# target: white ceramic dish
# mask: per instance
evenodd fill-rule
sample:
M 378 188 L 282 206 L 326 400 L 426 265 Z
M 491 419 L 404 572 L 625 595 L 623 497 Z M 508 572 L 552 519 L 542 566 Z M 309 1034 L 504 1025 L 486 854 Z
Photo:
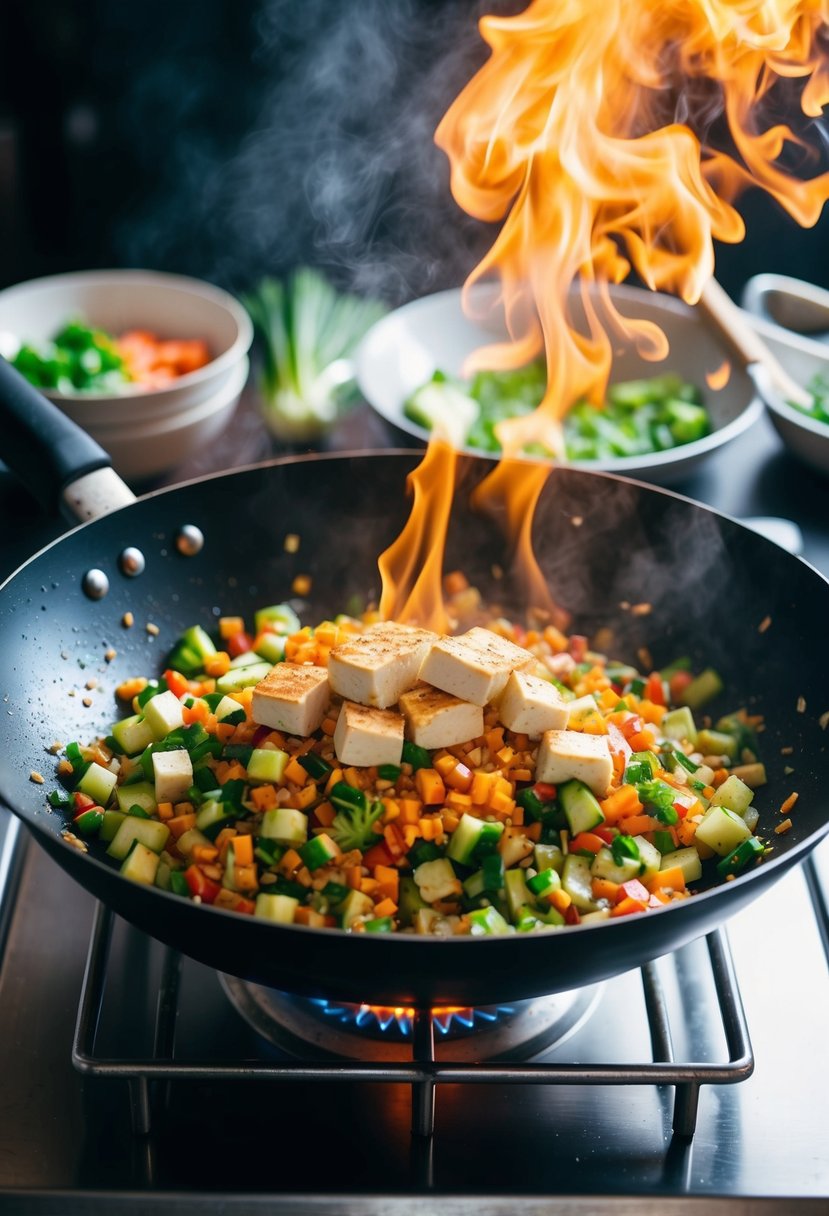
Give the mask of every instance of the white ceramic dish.
M 822 337 L 822 316 L 829 318 L 829 291 L 786 276 L 766 274 L 756 276 L 747 283 L 741 302 L 753 327 L 789 374 L 806 388 L 817 374 L 829 379 L 829 331 Z M 790 405 L 778 395 L 761 371 L 757 381 L 775 429 L 791 453 L 824 475 L 829 475 L 829 425 L 812 418 Z M 807 336 L 776 323 L 771 316 L 783 317 L 813 331 L 814 336 Z
M 253 336 L 252 324 L 246 310 L 235 298 L 211 284 L 183 276 L 139 270 L 106 270 L 58 275 L 17 284 L 0 292 L 0 330 L 4 353 L 22 341 L 38 344 L 51 338 L 68 320 L 79 318 L 116 335 L 132 328 L 145 328 L 164 338 L 204 338 L 213 356 L 209 364 L 151 392 L 129 385 L 117 394 L 80 393 L 69 396 L 47 389 L 44 394 L 97 439 L 99 427 L 131 423 L 135 410 L 140 408 L 143 419 L 169 417 L 217 394 L 248 352 Z
M 248 376 L 249 360 L 245 355 L 230 372 L 215 394 L 165 419 L 143 421 L 136 411 L 130 425 L 99 429 L 96 438 L 112 459 L 113 466 L 123 479 L 134 484 L 159 476 L 194 456 L 206 445 L 217 439 L 230 421 Z
M 656 321 L 666 333 L 671 349 L 665 364 L 646 362 L 629 346 L 615 352 L 612 379 L 619 381 L 658 375 L 661 370 L 669 370 L 702 387 L 715 429 L 705 438 L 662 453 L 580 464 L 586 468 L 596 468 L 661 484 L 674 484 L 686 476 L 711 453 L 737 437 L 761 415 L 763 406 L 750 375 L 734 367 L 727 386 L 716 390 L 705 388 L 704 374 L 715 372 L 729 356 L 720 339 L 707 325 L 701 314 L 672 297 L 621 285 L 610 292 L 622 313 Z M 459 289 L 453 289 L 413 301 L 383 317 L 366 336 L 355 355 L 357 384 L 368 403 L 394 426 L 425 441 L 429 433 L 403 414 L 405 399 L 438 368 L 457 376 L 468 353 L 506 334 L 502 329 L 488 328 L 464 316 Z

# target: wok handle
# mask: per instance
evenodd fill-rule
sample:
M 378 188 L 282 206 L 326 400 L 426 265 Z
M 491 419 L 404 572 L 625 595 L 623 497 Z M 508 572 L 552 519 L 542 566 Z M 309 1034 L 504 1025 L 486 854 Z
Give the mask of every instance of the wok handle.
M 78 507 L 78 493 L 65 493 L 85 479 L 109 486 L 107 491 L 96 490 L 96 499 L 106 498 L 114 506 L 124 505 L 135 498 L 112 470 L 109 456 L 97 443 L 36 389 L 4 359 L 0 357 L 0 456 L 43 506 L 50 510 L 58 506 L 75 518 L 85 518 L 112 508 Z M 98 469 L 108 471 L 98 478 L 90 478 Z

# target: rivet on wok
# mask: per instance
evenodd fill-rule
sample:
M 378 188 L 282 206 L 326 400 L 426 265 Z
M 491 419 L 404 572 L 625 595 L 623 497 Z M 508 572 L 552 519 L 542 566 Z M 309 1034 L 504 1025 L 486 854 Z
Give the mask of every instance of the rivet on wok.
M 119 565 L 122 572 L 128 577 L 136 577 L 144 572 L 146 563 L 143 553 L 137 547 L 126 547 L 119 556 Z
M 101 599 L 109 592 L 109 580 L 106 574 L 100 569 L 93 568 L 87 571 L 83 577 L 82 584 L 82 588 L 84 592 L 90 599 L 97 600 Z
M 183 556 L 195 556 L 201 551 L 204 545 L 204 536 L 200 529 L 194 525 L 187 524 L 182 526 L 175 538 L 175 543 L 178 550 Z

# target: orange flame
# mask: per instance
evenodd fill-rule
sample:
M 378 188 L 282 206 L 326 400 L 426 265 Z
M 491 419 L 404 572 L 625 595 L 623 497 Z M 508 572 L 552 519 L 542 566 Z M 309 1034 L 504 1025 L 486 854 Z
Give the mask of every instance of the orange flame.
M 803 175 L 817 155 L 802 135 L 774 115 L 799 111 L 799 127 L 818 117 L 829 100 L 828 0 L 535 0 L 518 17 L 484 17 L 479 28 L 493 54 L 448 110 L 435 135 L 449 158 L 453 197 L 473 217 L 501 224 L 497 239 L 465 284 L 464 307 L 472 312 L 471 287 L 482 279 L 500 278 L 508 340 L 476 351 L 466 369 L 519 367 L 543 350 L 549 371 L 545 398 L 536 412 L 499 425 L 498 437 L 508 457 L 533 441 L 560 453 L 562 418 L 575 399 L 602 401 L 611 367 L 614 336 L 623 336 L 646 359 L 665 358 L 667 339 L 654 323 L 620 315 L 607 290 L 634 270 L 651 289 L 672 291 L 695 304 L 714 269 L 714 241 L 740 242 L 745 224 L 732 203 L 749 184 L 765 189 L 803 226 L 814 225 L 829 194 L 829 173 Z M 514 465 L 487 479 L 477 498 L 507 501 L 523 487 L 528 497 L 509 523 L 530 565 L 528 508 L 538 495 L 524 484 L 527 466 Z M 543 577 L 531 570 L 527 593 L 541 596 Z M 394 596 L 384 594 L 383 612 L 400 599 L 404 579 L 398 576 Z M 412 565 L 404 544 L 398 560 Z

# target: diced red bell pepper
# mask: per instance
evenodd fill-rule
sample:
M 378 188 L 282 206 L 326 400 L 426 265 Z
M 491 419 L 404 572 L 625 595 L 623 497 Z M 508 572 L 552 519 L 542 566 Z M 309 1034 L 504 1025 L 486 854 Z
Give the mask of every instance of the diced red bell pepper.
M 637 913 L 643 912 L 648 908 L 648 903 L 640 900 L 628 897 L 623 899 L 615 905 L 611 912 L 611 917 L 620 917 Z
M 213 904 L 221 889 L 220 885 L 205 875 L 201 869 L 195 864 L 191 864 L 184 872 L 184 877 L 192 896 L 200 896 L 202 903 Z
M 246 632 L 240 632 L 232 636 L 225 641 L 225 649 L 231 658 L 236 657 L 251 650 L 253 643 L 253 636 Z
M 608 743 L 611 753 L 620 753 L 625 756 L 626 761 L 632 753 L 632 749 L 626 739 L 621 729 L 615 723 L 607 722 L 608 736 Z
M 83 792 L 77 791 L 73 795 L 73 802 L 76 815 L 92 808 L 96 806 L 95 800 Z
M 634 714 L 623 722 L 620 728 L 622 733 L 626 740 L 633 735 L 638 733 L 643 729 L 644 723 L 642 718 L 638 715 Z
M 680 802 L 676 801 L 673 805 L 680 819 L 684 818 L 688 812 L 688 808 Z
M 576 925 L 580 923 L 581 918 L 577 908 L 571 903 L 563 912 L 565 923 L 569 925 Z
M 553 801 L 557 795 L 557 787 L 553 784 L 542 782 L 536 782 L 533 787 L 533 791 L 540 801 L 545 802 Z
M 610 845 L 617 834 L 618 836 L 618 829 L 605 825 L 600 825 L 592 830 L 592 834 L 596 836 L 606 844 Z
M 693 680 L 693 676 L 690 671 L 681 670 L 676 672 L 670 677 L 669 684 L 670 697 L 673 702 L 679 702 L 682 693 Z
M 167 669 L 164 673 L 164 679 L 168 688 L 175 696 L 179 698 L 189 691 L 189 685 L 187 679 L 179 672 L 173 669 Z
M 265 725 L 258 726 L 252 737 L 251 742 L 253 748 L 259 748 L 262 743 L 272 732 L 273 728 Z
M 644 691 L 644 697 L 653 703 L 662 706 L 666 705 L 663 681 L 659 673 L 653 672 L 647 678 Z
M 569 653 L 576 663 L 580 663 L 584 660 L 588 647 L 588 639 L 585 635 L 572 634 L 569 639 Z

